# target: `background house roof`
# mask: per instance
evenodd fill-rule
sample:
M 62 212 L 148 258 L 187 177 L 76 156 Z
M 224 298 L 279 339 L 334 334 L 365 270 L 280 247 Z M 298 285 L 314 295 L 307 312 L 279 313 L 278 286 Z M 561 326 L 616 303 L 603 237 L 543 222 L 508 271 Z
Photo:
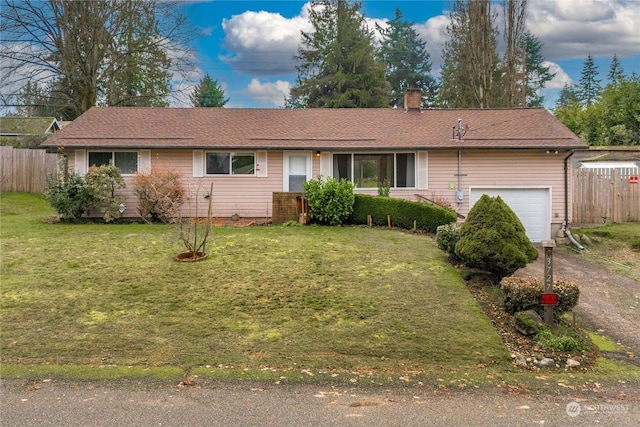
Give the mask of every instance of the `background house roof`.
M 593 146 L 588 148 L 588 150 L 581 150 L 575 153 L 575 158 L 583 162 L 614 161 L 625 161 L 640 162 L 640 146 Z
M 17 117 L 11 116 L 0 118 L 0 136 L 12 136 L 35 135 L 42 135 L 60 130 L 61 127 L 54 117 Z
M 586 148 L 586 144 L 545 109 L 482 109 L 406 111 L 401 109 L 262 109 L 192 108 L 140 108 L 136 107 L 104 108 L 93 107 L 44 143 L 44 147 L 138 148 L 285 149 L 302 148 L 323 150 L 386 149 L 504 148 L 526 148 L 563 149 Z M 462 120 L 463 137 L 459 140 L 453 135 L 458 126 L 458 119 Z

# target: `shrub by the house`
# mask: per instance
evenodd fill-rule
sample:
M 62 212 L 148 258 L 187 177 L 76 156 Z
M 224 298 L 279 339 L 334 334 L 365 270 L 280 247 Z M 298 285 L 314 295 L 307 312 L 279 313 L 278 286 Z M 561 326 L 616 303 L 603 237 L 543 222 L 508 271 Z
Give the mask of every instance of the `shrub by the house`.
M 451 223 L 449 224 L 441 225 L 437 227 L 436 236 L 436 244 L 438 248 L 448 253 L 451 259 L 459 259 L 455 253 L 455 247 L 460 238 L 460 225 L 456 223 Z
M 69 171 L 64 163 L 62 174 L 48 174 L 47 179 L 45 197 L 49 203 L 64 220 L 71 221 L 78 219 L 92 206 L 93 201 L 82 176 L 74 172 Z
M 456 221 L 456 213 L 452 210 L 420 202 L 415 202 L 401 199 L 382 197 L 377 197 L 368 195 L 356 194 L 353 210 L 349 222 L 356 224 L 367 224 L 367 217 L 371 214 L 372 224 L 384 226 L 387 225 L 387 217 L 389 215 L 392 225 L 407 229 L 412 229 L 415 221 L 417 229 L 424 230 L 435 233 L 438 226 L 451 223 Z
M 179 210 L 183 202 L 185 194 L 185 190 L 180 181 L 180 173 L 176 171 L 160 171 L 152 170 L 150 174 L 137 174 L 134 179 L 134 193 L 138 200 L 138 212 L 143 220 L 149 222 L 157 222 L 166 223 L 175 220 L 179 215 Z
M 460 259 L 470 267 L 479 269 L 491 273 L 495 283 L 538 258 L 538 252 L 527 237 L 524 227 L 517 216 L 499 196 L 494 198 L 483 195 L 470 211 L 460 231 L 460 239 L 456 245 L 455 252 Z
M 543 306 L 540 305 L 540 296 L 544 290 L 544 283 L 541 278 L 533 277 L 516 277 L 512 276 L 503 278 L 500 283 L 504 296 L 504 304 L 506 312 L 515 313 L 521 311 L 532 309 L 542 315 L 544 314 Z M 577 305 L 579 297 L 579 289 L 576 283 L 571 281 L 560 279 L 554 280 L 553 291 L 558 297 L 558 306 L 555 306 L 554 311 L 557 315 L 570 311 Z
M 93 200 L 92 208 L 98 208 L 103 215 L 104 222 L 110 222 L 117 218 L 120 214 L 118 208 L 120 204 L 124 202 L 124 197 L 116 193 L 116 190 L 124 188 L 126 185 L 121 175 L 119 168 L 113 165 L 104 165 L 99 167 L 90 167 L 85 177 L 85 184 Z
M 47 187 L 45 196 L 53 208 L 66 220 L 76 220 L 94 208 L 99 208 L 106 223 L 114 220 L 118 214 L 118 205 L 125 199 L 117 194 L 115 190 L 126 187 L 124 181 L 117 167 L 110 165 L 90 168 L 84 178 L 79 174 L 68 171 L 66 159 L 61 162 L 62 174 L 50 174 L 47 178 Z
M 331 177 L 325 179 L 321 174 L 317 179 L 313 179 L 305 182 L 304 187 L 305 196 L 309 204 L 309 216 L 311 220 L 322 224 L 333 225 L 340 225 L 352 212 L 354 203 L 353 182 L 344 179 L 339 181 Z

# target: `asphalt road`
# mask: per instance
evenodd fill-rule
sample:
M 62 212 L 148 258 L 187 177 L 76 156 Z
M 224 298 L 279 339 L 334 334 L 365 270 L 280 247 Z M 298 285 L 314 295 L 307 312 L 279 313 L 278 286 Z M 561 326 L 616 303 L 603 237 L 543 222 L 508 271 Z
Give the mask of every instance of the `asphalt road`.
M 119 381 L 115 382 L 72 382 L 3 380 L 1 384 L 0 425 L 5 426 L 215 426 L 493 426 L 640 426 L 640 393 L 630 392 L 604 395 L 572 396 L 544 396 L 513 394 L 497 389 L 454 392 L 428 387 L 396 389 L 361 387 L 339 387 L 311 385 L 288 385 L 211 382 L 188 387 L 180 387 L 174 384 Z

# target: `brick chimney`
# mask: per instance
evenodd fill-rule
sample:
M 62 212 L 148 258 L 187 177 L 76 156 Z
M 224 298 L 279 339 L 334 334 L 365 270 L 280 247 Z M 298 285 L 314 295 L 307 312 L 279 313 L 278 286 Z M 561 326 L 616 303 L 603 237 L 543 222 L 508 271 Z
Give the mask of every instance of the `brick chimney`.
M 405 91 L 404 98 L 404 107 L 406 111 L 417 110 L 417 111 L 421 110 L 421 89 L 417 88 L 410 88 Z

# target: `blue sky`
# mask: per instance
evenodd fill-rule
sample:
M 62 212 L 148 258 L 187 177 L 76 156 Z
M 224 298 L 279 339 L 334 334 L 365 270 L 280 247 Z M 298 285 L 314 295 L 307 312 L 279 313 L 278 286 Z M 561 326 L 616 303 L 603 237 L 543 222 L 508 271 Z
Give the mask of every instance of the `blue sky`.
M 199 29 L 202 35 L 195 43 L 195 58 L 198 70 L 179 86 L 188 92 L 192 84 L 207 73 L 221 85 L 230 99 L 226 107 L 271 108 L 282 106 L 285 95 L 297 77 L 293 59 L 300 40 L 300 32 L 311 30 L 306 13 L 308 3 L 301 1 L 224 1 L 201 1 L 185 4 L 191 15 L 191 20 Z M 616 52 L 627 75 L 634 71 L 640 74 L 640 1 L 576 0 L 529 0 L 528 22 L 530 30 L 544 43 L 543 52 L 556 76 L 543 93 L 547 99 L 547 106 L 552 107 L 560 88 L 567 82 L 578 82 L 586 55 L 592 54 L 596 60 L 604 87 L 612 56 Z M 413 22 L 416 29 L 425 42 L 433 64 L 433 74 L 438 76 L 442 46 L 445 40 L 442 31 L 447 24 L 452 1 L 370 1 L 363 1 L 363 12 L 372 29 L 375 21 L 381 24 L 393 18 L 396 7 L 401 9 L 406 20 Z M 172 100 L 173 106 L 185 106 L 184 96 Z

